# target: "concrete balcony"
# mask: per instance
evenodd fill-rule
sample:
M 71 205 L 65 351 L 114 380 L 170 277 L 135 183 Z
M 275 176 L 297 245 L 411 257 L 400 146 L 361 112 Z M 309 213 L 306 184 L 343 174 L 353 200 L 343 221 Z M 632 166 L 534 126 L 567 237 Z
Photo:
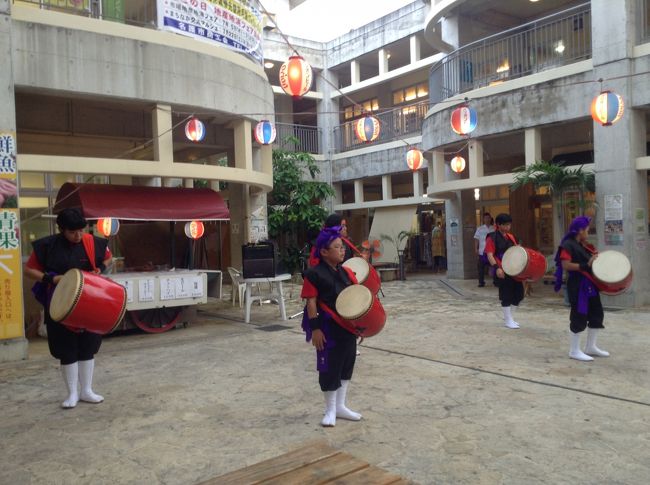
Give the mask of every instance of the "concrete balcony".
M 512 80 L 586 60 L 592 57 L 591 21 L 591 3 L 585 3 L 473 42 L 454 51 L 432 66 L 430 74 L 430 101 L 432 106 L 446 99 L 467 92 L 490 86 L 494 86 Z
M 304 152 L 312 154 L 322 154 L 322 131 L 319 127 L 305 125 L 282 123 L 275 123 L 277 135 L 274 147 L 293 152 Z

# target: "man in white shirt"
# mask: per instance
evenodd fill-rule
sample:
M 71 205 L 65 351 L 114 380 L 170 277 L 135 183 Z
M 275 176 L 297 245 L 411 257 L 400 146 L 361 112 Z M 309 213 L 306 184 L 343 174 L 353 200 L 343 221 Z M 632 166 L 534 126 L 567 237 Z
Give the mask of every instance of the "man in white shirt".
M 492 218 L 489 212 L 485 212 L 483 215 L 483 225 L 479 226 L 476 231 L 474 236 L 475 248 L 475 253 L 477 254 L 478 262 L 478 271 L 479 287 L 485 287 L 485 269 L 490 266 L 484 253 L 486 244 L 486 238 L 488 234 L 495 231 Z

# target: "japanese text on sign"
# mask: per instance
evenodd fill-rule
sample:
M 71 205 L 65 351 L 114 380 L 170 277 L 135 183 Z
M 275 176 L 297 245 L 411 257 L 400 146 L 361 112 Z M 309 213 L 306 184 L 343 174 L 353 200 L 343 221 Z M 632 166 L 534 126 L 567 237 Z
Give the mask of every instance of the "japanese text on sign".
M 2 178 L 14 178 L 16 174 L 16 150 L 15 135 L 11 132 L 0 132 L 0 177 L 5 176 Z
M 260 63 L 263 59 L 261 37 L 262 39 L 262 13 L 255 7 L 256 1 L 236 0 L 158 0 L 158 10 L 159 14 L 158 23 L 159 28 L 205 40 L 218 43 L 233 50 L 244 53 Z

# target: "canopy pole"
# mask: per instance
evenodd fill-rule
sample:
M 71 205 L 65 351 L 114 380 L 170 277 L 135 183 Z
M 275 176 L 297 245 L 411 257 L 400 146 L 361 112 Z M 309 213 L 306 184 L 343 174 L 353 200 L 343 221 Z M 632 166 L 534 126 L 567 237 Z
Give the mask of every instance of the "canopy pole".
M 169 226 L 170 224 L 170 238 L 171 236 L 170 245 L 170 263 L 172 268 L 175 268 L 175 221 L 170 221 Z

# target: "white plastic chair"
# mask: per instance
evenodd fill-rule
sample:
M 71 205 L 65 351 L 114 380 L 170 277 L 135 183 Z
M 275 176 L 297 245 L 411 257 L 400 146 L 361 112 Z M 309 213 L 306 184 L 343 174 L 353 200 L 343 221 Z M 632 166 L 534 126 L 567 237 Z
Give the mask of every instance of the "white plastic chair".
M 228 267 L 228 271 L 231 279 L 231 284 L 232 304 L 234 307 L 237 298 L 239 298 L 239 305 L 241 309 L 243 307 L 246 284 L 240 271 L 233 267 Z M 259 285 L 255 285 L 258 289 L 259 294 Z M 262 304 L 261 299 L 260 301 L 260 307 Z

